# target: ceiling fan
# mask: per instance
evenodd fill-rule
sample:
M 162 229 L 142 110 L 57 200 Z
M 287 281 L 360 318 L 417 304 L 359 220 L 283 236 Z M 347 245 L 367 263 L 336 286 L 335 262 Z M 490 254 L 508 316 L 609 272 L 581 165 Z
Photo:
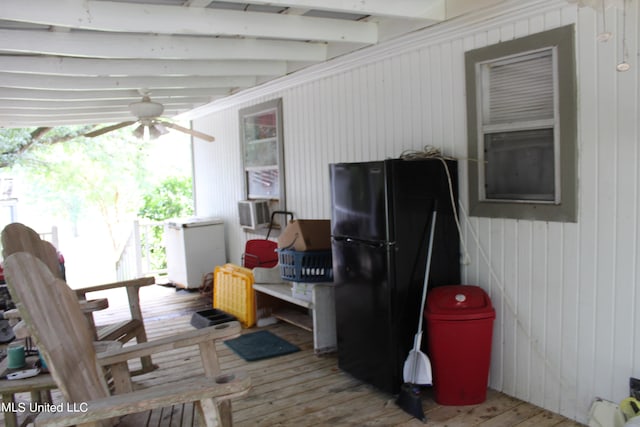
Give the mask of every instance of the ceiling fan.
M 169 132 L 169 128 L 188 134 L 200 139 L 210 142 L 216 140 L 213 136 L 191 129 L 183 127 L 169 121 L 158 119 L 164 110 L 164 106 L 159 103 L 151 101 L 149 94 L 143 94 L 143 100 L 129 104 L 129 109 L 131 113 L 137 120 L 123 122 L 97 129 L 85 134 L 84 137 L 96 137 L 118 129 L 138 123 L 140 125 L 132 132 L 136 137 L 143 138 L 146 130 L 151 140 Z

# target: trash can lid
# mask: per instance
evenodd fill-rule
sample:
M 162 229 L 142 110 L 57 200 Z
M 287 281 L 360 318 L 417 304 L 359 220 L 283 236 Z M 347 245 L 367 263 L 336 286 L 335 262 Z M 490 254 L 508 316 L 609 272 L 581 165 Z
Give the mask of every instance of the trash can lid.
M 477 286 L 465 285 L 451 285 L 436 287 L 430 290 L 428 296 L 424 315 L 428 319 L 453 320 L 469 320 L 491 318 L 495 318 L 495 311 L 489 297 L 483 289 Z

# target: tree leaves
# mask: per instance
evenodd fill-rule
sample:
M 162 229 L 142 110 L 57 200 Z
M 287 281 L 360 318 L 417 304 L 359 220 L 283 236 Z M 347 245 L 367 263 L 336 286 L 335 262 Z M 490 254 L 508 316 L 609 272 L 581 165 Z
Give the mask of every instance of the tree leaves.
M 0 129 L 0 168 L 10 167 L 18 163 L 30 161 L 28 155 L 29 153 L 42 147 L 72 140 L 81 137 L 96 126 L 59 127 L 20 128 Z

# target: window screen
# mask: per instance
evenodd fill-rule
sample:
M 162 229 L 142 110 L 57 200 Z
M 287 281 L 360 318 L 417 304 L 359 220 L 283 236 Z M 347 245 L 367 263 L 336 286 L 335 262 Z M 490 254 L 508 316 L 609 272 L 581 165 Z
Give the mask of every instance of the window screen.
M 556 176 L 554 128 L 555 118 L 553 55 L 552 48 L 480 64 L 479 65 L 482 84 L 480 97 L 483 104 L 481 121 L 483 137 L 480 141 L 483 145 L 484 200 L 511 200 L 515 201 L 552 203 L 556 201 Z
M 485 134 L 485 159 L 486 163 L 485 190 L 487 199 L 530 200 L 540 200 L 553 202 L 555 198 L 555 187 L 553 129 L 541 129 L 541 130 L 509 132 L 489 134 Z

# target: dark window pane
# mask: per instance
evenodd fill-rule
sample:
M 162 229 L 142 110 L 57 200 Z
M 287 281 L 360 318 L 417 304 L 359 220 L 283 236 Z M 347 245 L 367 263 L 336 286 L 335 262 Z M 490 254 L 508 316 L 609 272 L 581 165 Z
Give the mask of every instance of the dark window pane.
M 555 201 L 554 149 L 553 129 L 534 130 L 505 132 L 485 134 L 485 183 L 486 199 L 493 200 Z

